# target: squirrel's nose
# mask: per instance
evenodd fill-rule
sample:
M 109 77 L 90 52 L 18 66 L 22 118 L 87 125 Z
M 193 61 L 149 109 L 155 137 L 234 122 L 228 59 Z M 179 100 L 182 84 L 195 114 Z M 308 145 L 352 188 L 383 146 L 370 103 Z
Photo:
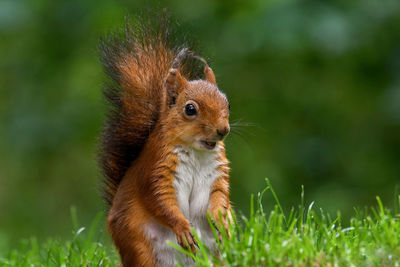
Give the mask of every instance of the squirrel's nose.
M 224 126 L 224 127 L 217 129 L 217 133 L 218 137 L 222 140 L 229 132 L 230 131 L 229 126 Z

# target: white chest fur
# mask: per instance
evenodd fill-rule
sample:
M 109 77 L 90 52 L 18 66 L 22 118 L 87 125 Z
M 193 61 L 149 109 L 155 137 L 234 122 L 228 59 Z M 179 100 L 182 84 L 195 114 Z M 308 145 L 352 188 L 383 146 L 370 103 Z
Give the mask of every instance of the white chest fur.
M 217 169 L 220 164 L 217 160 L 218 147 L 213 151 L 199 151 L 189 148 L 178 146 L 174 151 L 178 157 L 178 164 L 176 168 L 173 186 L 174 186 L 179 207 L 181 211 L 191 224 L 204 244 L 212 250 L 215 242 L 206 215 L 209 205 L 209 199 L 211 190 L 214 183 L 219 174 Z M 145 227 L 145 231 L 153 247 L 158 266 L 175 266 L 177 251 L 167 244 L 168 240 L 176 243 L 176 237 L 172 230 L 154 222 Z M 180 257 L 186 267 L 191 265 L 192 261 L 188 257 Z
M 220 164 L 216 159 L 217 155 L 215 151 L 197 151 L 189 148 L 177 147 L 174 152 L 177 153 L 179 162 L 176 171 L 174 182 L 174 186 L 176 190 L 177 199 L 182 212 L 189 221 L 194 227 L 198 226 L 195 224 L 201 223 L 205 217 L 209 204 L 209 198 L 212 186 L 219 174 L 217 168 Z

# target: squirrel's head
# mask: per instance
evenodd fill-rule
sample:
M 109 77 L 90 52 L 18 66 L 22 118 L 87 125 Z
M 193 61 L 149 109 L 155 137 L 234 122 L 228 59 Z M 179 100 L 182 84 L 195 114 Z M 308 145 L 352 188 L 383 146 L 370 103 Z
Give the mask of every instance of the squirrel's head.
M 180 74 L 179 69 L 173 66 L 169 71 L 166 81 L 166 86 L 168 94 L 168 100 L 169 112 L 168 116 L 172 124 L 174 136 L 178 142 L 192 147 L 199 150 L 213 150 L 219 142 L 223 140 L 230 131 L 229 120 L 229 111 L 230 107 L 226 96 L 218 89 L 213 71 L 203 60 L 199 58 L 205 63 L 205 80 L 200 80 L 188 81 Z

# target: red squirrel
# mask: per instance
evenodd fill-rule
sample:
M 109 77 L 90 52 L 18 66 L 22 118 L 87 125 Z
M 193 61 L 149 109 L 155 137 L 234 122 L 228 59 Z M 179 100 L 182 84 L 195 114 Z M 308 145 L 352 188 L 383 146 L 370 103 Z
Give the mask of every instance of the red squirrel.
M 218 88 L 214 73 L 205 60 L 183 46 L 171 46 L 170 41 L 172 32 L 165 23 L 158 27 L 152 28 L 145 23 L 140 26 L 127 25 L 123 36 L 114 35 L 102 40 L 100 45 L 101 59 L 106 71 L 116 85 L 105 88 L 104 94 L 111 108 L 101 139 L 100 163 L 105 177 L 104 194 L 110 206 L 107 218 L 107 227 L 119 252 L 123 266 L 174 266 L 178 262 L 177 251 L 167 241 L 174 242 L 187 249 L 196 250 L 196 244 L 192 233 L 193 229 L 211 250 L 215 245 L 215 240 L 207 218 L 208 215 L 226 228 L 231 217 L 231 205 L 229 197 L 229 167 L 225 152 L 224 139 L 230 130 L 229 119 L 230 107 L 226 96 Z M 204 79 L 190 79 L 195 69 L 189 64 L 185 64 L 188 58 L 199 60 L 204 64 Z M 180 257 L 185 265 L 193 264 L 190 259 L 181 253 Z

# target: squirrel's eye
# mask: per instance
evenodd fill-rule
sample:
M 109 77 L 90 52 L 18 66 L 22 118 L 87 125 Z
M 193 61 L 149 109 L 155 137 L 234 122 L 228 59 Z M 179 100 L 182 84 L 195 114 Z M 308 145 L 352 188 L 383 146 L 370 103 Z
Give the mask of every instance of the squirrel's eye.
M 193 116 L 197 114 L 197 111 L 194 105 L 192 104 L 187 104 L 185 107 L 185 114 L 188 116 Z

